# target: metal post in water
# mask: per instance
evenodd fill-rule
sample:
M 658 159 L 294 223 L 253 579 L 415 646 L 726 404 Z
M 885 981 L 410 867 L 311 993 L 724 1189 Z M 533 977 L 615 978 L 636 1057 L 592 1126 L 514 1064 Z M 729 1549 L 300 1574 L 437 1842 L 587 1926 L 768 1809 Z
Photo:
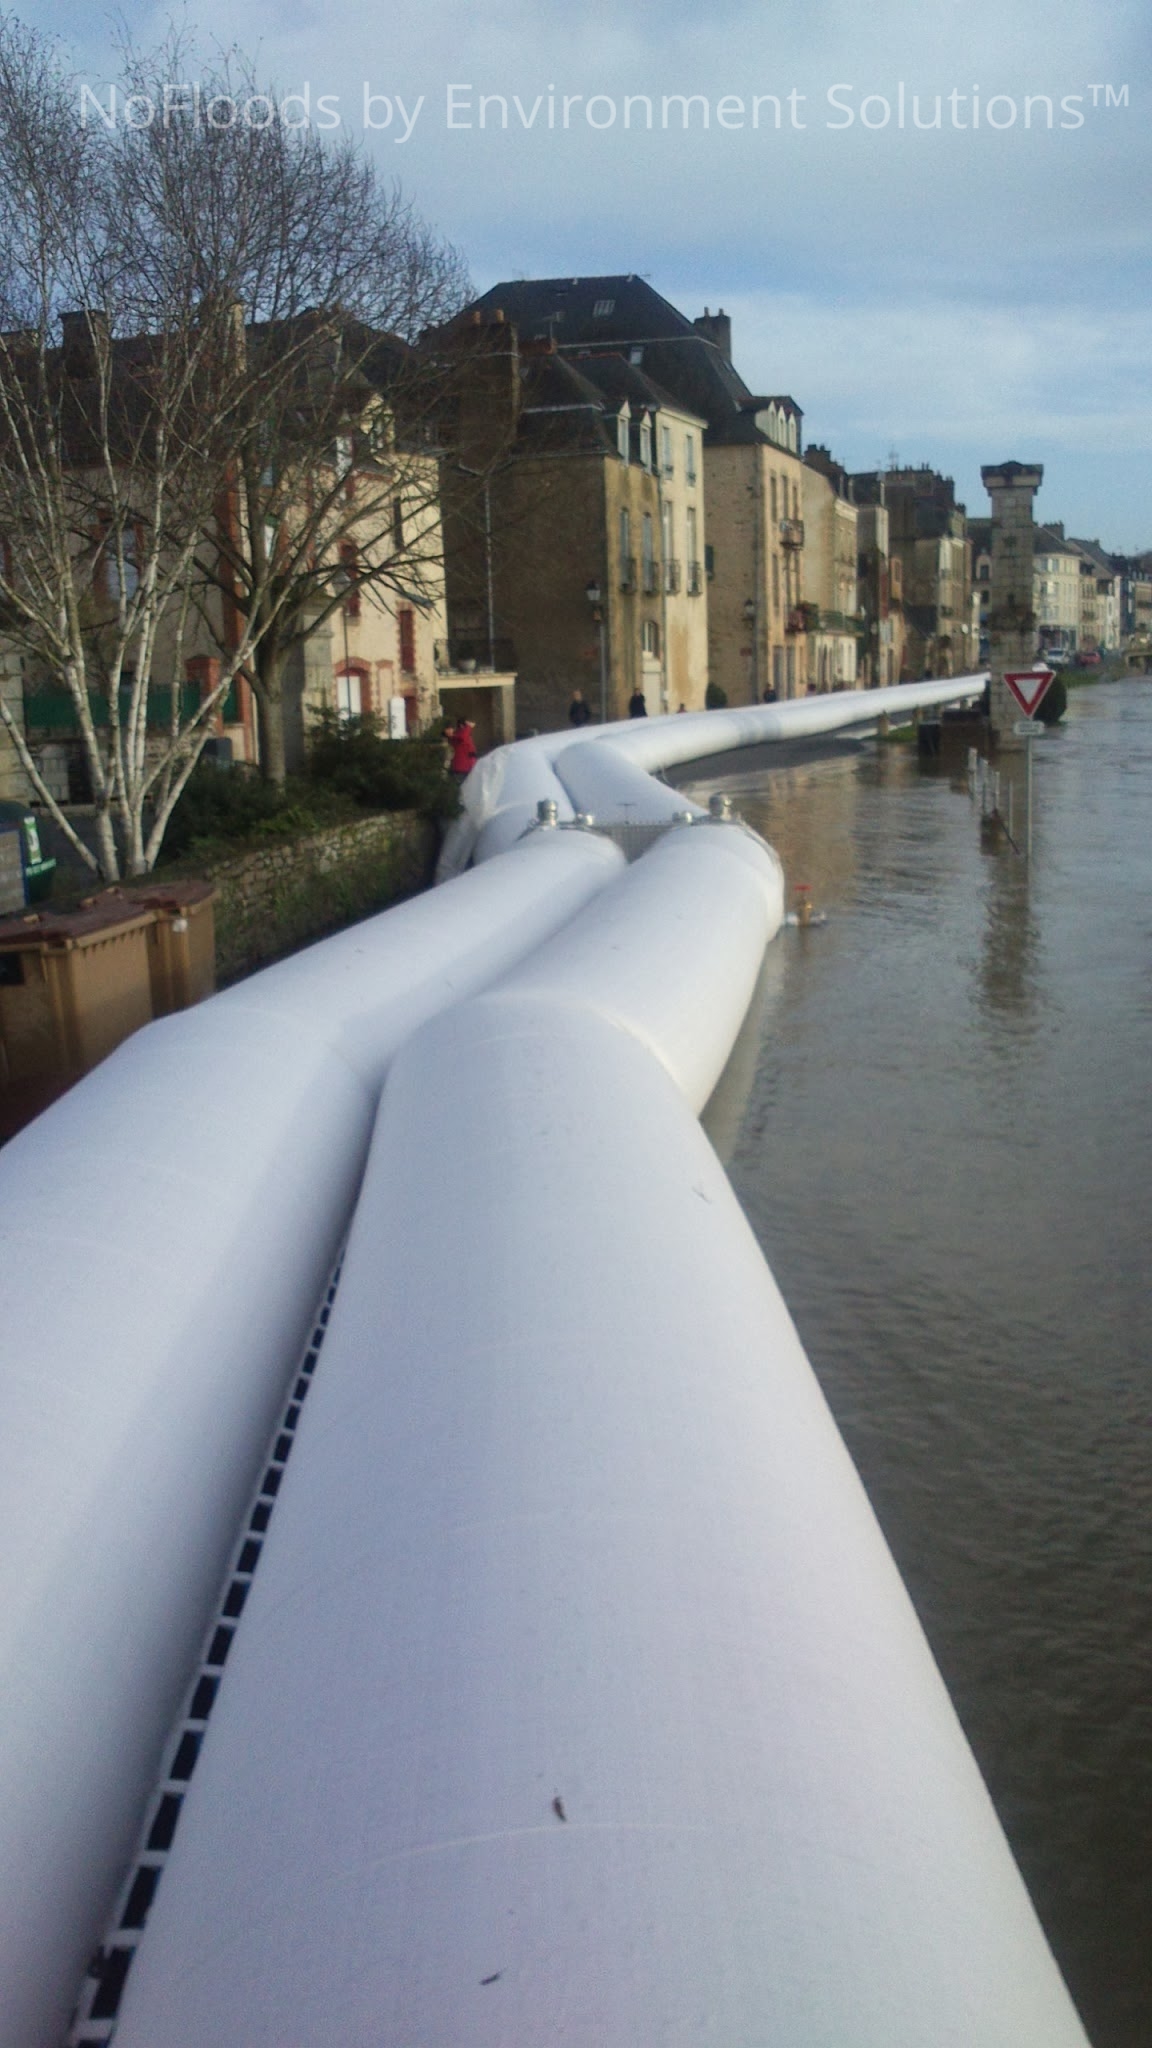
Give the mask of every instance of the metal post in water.
M 1034 741 L 1030 738 L 1027 744 L 1026 799 L 1027 812 L 1026 835 L 1026 857 L 1030 860 L 1032 855 L 1033 775 L 1032 761 Z

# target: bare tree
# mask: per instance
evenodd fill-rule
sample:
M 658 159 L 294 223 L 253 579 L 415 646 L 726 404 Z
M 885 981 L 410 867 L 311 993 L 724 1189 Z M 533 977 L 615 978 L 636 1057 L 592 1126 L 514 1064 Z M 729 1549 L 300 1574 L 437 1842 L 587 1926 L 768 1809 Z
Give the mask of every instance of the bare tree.
M 154 120 L 81 120 L 76 86 L 44 37 L 0 17 L 0 178 L 19 201 L 0 226 L 0 628 L 30 677 L 67 694 L 96 810 L 96 852 L 89 851 L 49 787 L 16 715 L 0 698 L 0 715 L 34 788 L 84 858 L 108 879 L 154 865 L 168 820 L 234 680 L 247 675 L 260 701 L 268 771 L 283 776 L 283 672 L 288 653 L 338 605 L 349 577 L 419 593 L 432 558 L 435 463 L 408 456 L 416 396 L 381 398 L 382 370 L 402 385 L 408 333 L 460 300 L 463 269 L 354 146 L 287 128 L 243 59 L 227 55 L 200 73 L 203 94 L 238 111 L 222 126 L 202 119 L 198 106 L 170 111 L 165 88 L 186 66 L 188 47 L 176 36 L 149 57 L 125 51 L 126 84 Z M 184 685 L 186 658 L 210 641 L 221 657 L 204 695 Z M 398 496 L 414 506 L 403 537 L 395 514 Z
M 159 237 L 175 235 L 209 281 L 228 268 L 244 374 L 243 397 L 232 419 L 233 450 L 227 487 L 205 530 L 199 557 L 203 618 L 229 662 L 241 633 L 252 648 L 244 667 L 260 708 L 262 769 L 274 781 L 285 777 L 285 675 L 293 655 L 345 603 L 348 584 L 423 606 L 432 603 L 442 575 L 436 426 L 444 415 L 445 368 L 411 346 L 418 334 L 454 311 L 468 296 L 470 284 L 461 257 L 423 222 L 397 186 L 384 180 L 356 145 L 271 121 L 228 120 L 218 128 L 188 117 L 152 123 L 132 139 L 136 211 Z M 230 51 L 200 75 L 200 102 L 228 108 L 272 107 L 276 101 L 244 58 Z M 171 48 L 132 63 L 130 81 L 138 101 L 158 105 L 183 52 Z M 228 266 L 221 261 L 221 223 L 227 223 Z
M 203 701 L 183 689 L 184 657 L 194 619 L 194 564 L 205 522 L 216 500 L 243 378 L 232 359 L 228 300 L 210 292 L 176 238 L 147 244 L 131 207 L 124 152 L 110 135 L 80 123 L 75 85 L 45 40 L 9 17 L 0 22 L 0 179 L 17 198 L 0 231 L 0 627 L 25 664 L 33 705 L 38 681 L 65 695 L 79 739 L 95 812 L 95 851 L 84 842 L 46 782 L 19 719 L 0 701 L 0 713 L 31 784 L 83 858 L 109 880 L 152 867 L 173 808 L 246 652 L 241 644 Z

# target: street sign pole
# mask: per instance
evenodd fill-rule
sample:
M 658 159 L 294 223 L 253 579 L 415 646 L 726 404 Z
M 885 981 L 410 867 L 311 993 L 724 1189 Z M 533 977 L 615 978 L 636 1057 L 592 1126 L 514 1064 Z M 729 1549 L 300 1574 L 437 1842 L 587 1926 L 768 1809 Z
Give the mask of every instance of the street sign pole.
M 1030 671 L 1004 672 L 1003 682 L 1026 716 L 1014 726 L 1015 735 L 1027 740 L 1026 799 L 1026 832 L 1025 847 L 1026 857 L 1030 862 L 1032 855 L 1033 778 L 1032 743 L 1036 735 L 1035 716 L 1044 697 L 1055 678 L 1055 671 L 1039 666 Z
M 1026 758 L 1027 762 L 1026 777 L 1026 858 L 1030 864 L 1032 855 L 1033 787 L 1033 732 L 1026 746 Z

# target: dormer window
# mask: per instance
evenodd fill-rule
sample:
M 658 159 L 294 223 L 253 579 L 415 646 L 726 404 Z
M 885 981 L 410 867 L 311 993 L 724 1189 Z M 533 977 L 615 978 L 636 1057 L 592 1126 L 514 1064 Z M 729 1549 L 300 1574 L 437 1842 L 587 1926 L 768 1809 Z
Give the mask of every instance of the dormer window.
M 614 311 L 615 302 L 614 298 L 601 298 L 596 301 L 593 308 L 593 318 L 606 318 Z
M 787 425 L 788 447 L 792 453 L 798 453 L 798 433 L 795 415 L 789 415 Z
M 643 467 L 651 470 L 652 462 L 652 432 L 650 419 L 646 415 L 641 421 L 639 432 L 639 438 L 640 460 Z
M 626 407 L 617 417 L 617 448 L 620 458 L 626 463 L 629 459 L 629 451 L 630 417 Z

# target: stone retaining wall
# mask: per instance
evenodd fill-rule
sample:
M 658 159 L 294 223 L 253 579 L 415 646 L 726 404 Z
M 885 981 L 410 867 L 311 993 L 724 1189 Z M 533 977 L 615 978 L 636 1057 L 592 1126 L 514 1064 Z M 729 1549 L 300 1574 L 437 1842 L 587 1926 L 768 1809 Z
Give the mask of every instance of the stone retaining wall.
M 272 841 L 267 847 L 204 869 L 218 890 L 215 910 L 217 978 L 221 985 L 424 887 L 430 881 L 438 837 L 434 823 L 413 811 L 372 817 L 292 841 Z

